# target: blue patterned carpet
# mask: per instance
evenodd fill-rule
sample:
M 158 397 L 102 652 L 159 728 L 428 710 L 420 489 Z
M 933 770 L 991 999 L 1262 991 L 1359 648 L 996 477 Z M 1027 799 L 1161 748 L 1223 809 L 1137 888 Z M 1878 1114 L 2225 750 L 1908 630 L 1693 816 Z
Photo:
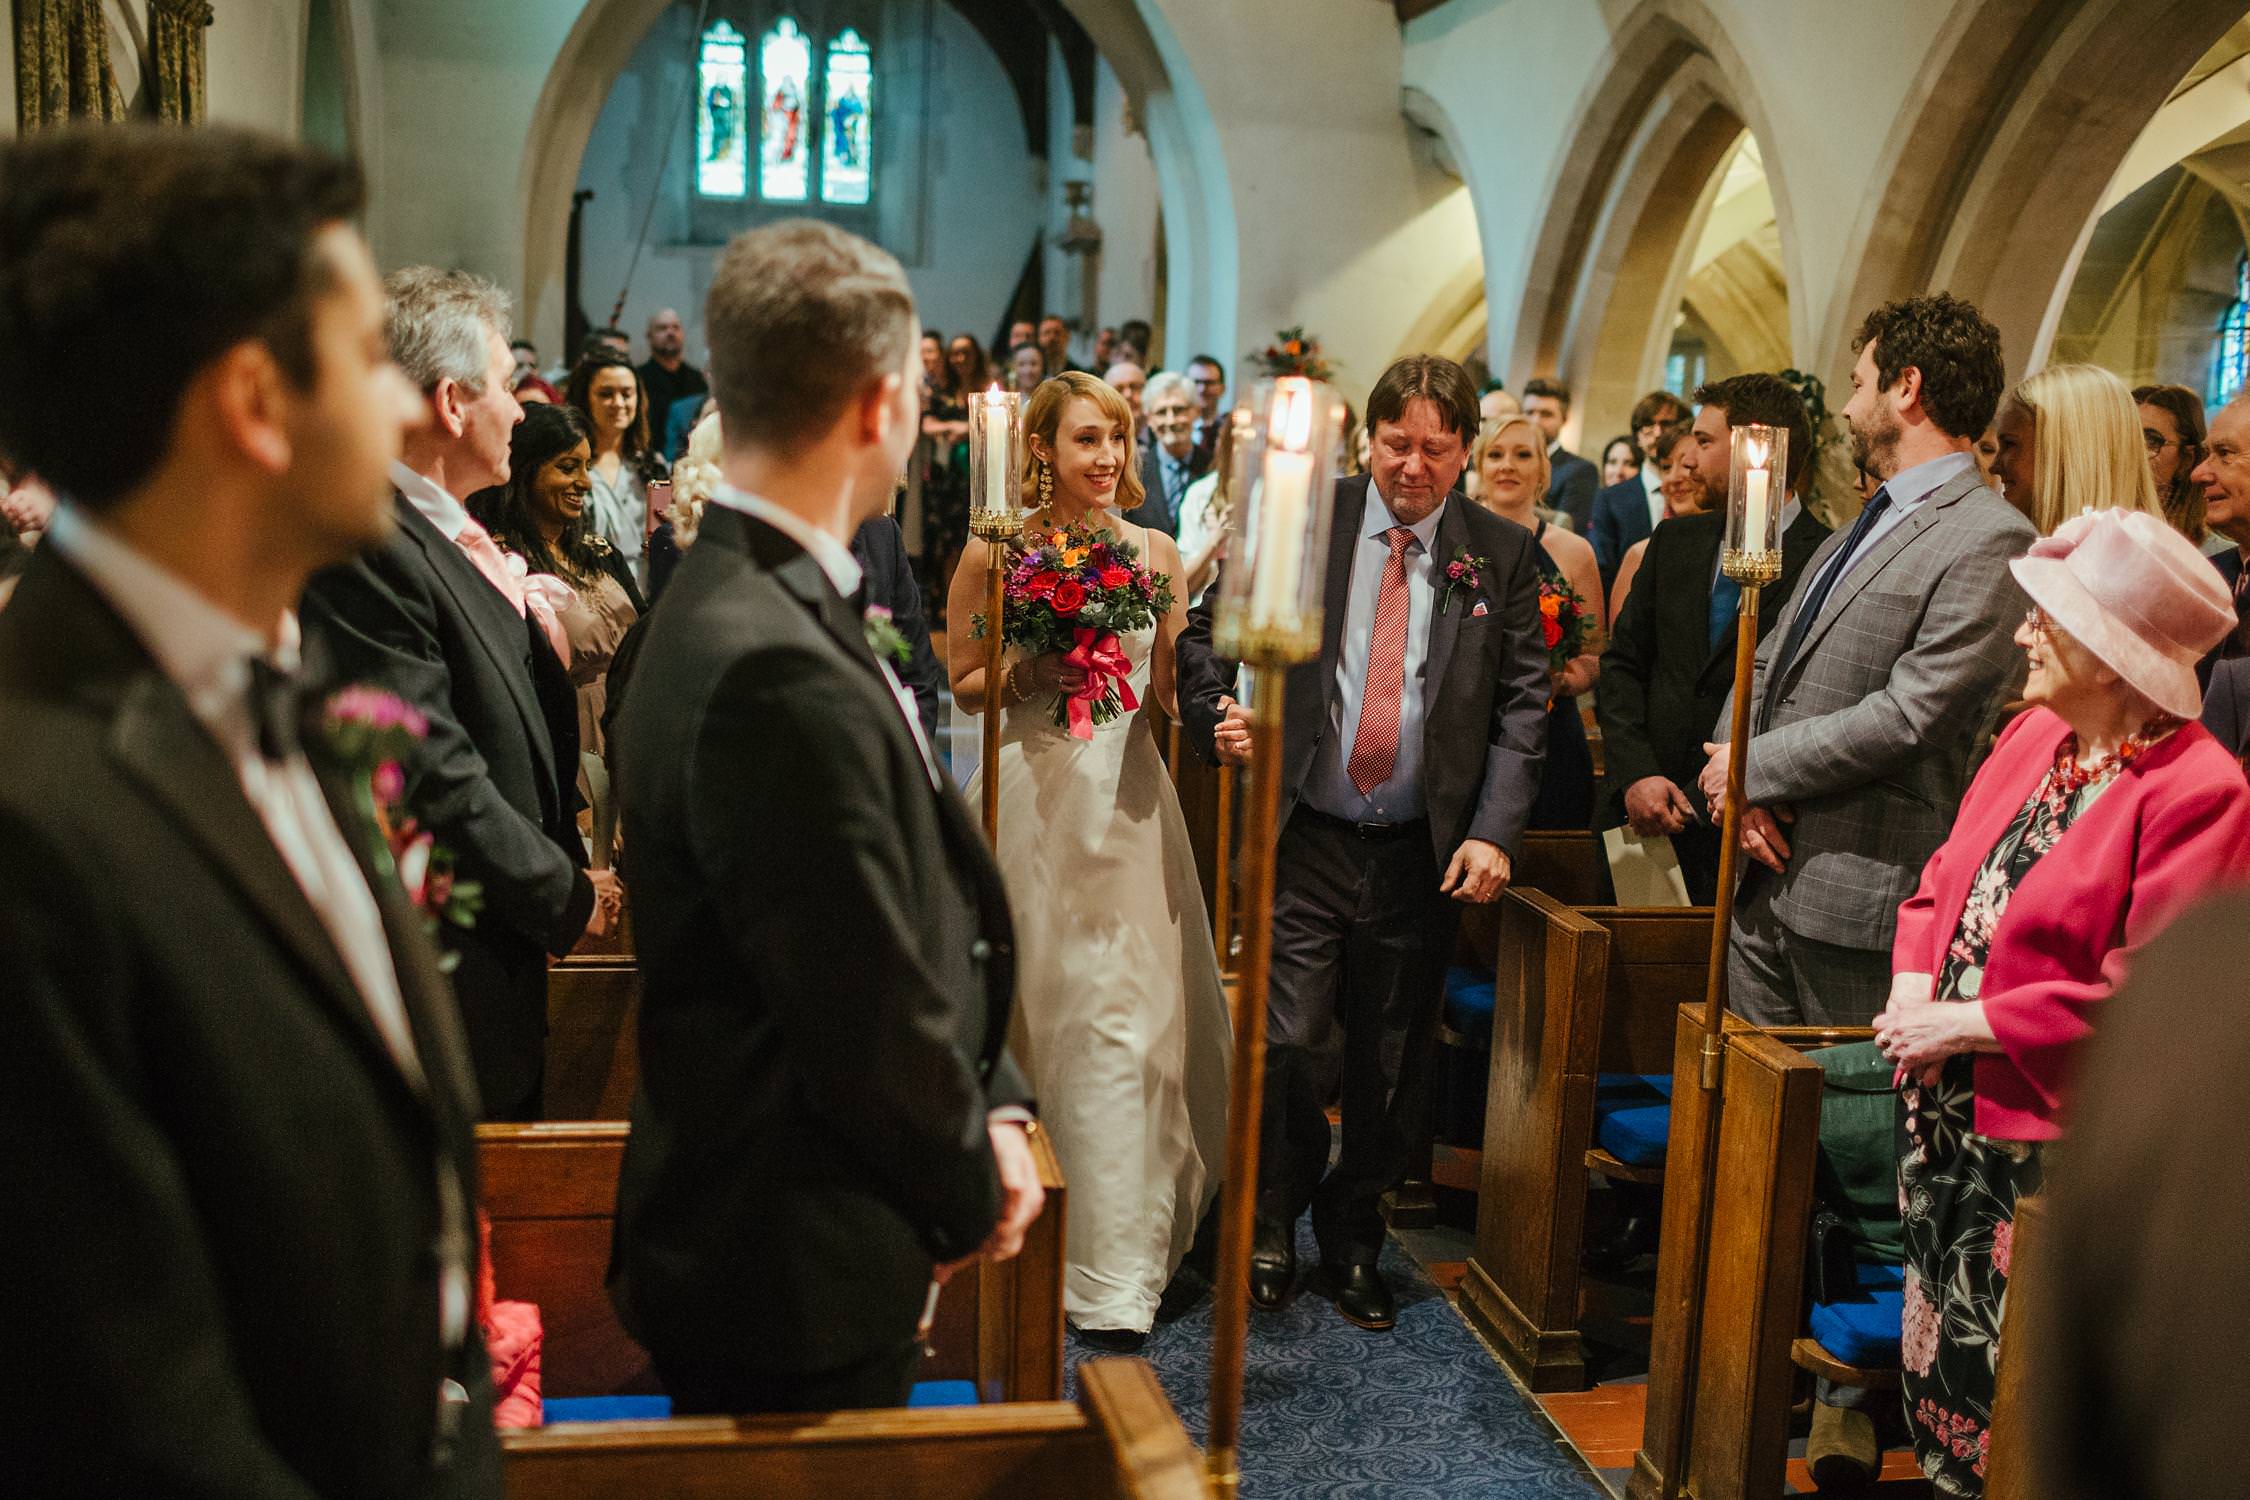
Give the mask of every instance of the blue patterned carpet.
M 1398 1326 L 1391 1333 L 1368 1333 L 1345 1322 L 1326 1299 L 1300 1291 L 1280 1313 L 1251 1312 L 1245 1395 L 1242 1500 L 1469 1500 L 1474 1497 L 1565 1497 L 1606 1500 L 1606 1492 L 1557 1437 L 1533 1401 L 1511 1382 L 1434 1284 L 1394 1242 L 1386 1245 L 1382 1266 L 1399 1300 Z M 1212 1304 L 1207 1295 L 1177 1321 L 1158 1323 L 1145 1352 L 1190 1434 L 1202 1444 L 1207 1416 Z M 1300 1263 L 1309 1270 L 1317 1261 L 1308 1227 L 1300 1226 Z M 1067 1363 L 1099 1355 L 1071 1334 Z M 1075 1399 L 1075 1376 L 1066 1374 L 1066 1396 Z

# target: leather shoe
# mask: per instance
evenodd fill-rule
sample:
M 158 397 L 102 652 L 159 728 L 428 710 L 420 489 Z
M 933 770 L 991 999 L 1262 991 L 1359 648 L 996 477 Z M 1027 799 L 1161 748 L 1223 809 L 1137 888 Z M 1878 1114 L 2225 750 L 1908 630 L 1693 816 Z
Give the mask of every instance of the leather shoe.
M 1377 1268 L 1371 1264 L 1344 1265 L 1323 1265 L 1321 1272 L 1322 1290 L 1333 1300 L 1338 1311 L 1349 1323 L 1372 1331 L 1386 1331 L 1395 1327 L 1396 1311 L 1392 1293 Z
M 1296 1252 L 1291 1228 L 1260 1216 L 1255 1223 L 1249 1278 L 1251 1300 L 1254 1306 L 1269 1311 L 1282 1309 L 1289 1297 L 1297 1272 Z

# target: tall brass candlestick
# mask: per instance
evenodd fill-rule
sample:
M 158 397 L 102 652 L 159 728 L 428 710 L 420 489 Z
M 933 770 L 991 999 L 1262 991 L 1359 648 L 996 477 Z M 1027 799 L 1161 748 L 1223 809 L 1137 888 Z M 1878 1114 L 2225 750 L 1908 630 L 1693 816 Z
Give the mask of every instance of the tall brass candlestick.
M 989 844 L 996 847 L 999 807 L 999 760 L 1005 589 L 1009 544 L 1020 535 L 1028 516 L 1022 502 L 1024 464 L 1021 395 L 995 387 L 969 395 L 971 534 L 986 542 L 988 559 L 984 636 L 985 666 L 981 760 L 983 825 Z
M 1721 1124 L 1726 970 L 1737 877 L 1762 587 L 1778 579 L 1782 566 L 1780 519 L 1786 490 L 1787 430 L 1747 424 L 1733 429 L 1727 526 L 1721 561 L 1722 573 L 1740 586 L 1734 689 L 1729 732 L 1726 798 L 1721 820 L 1722 845 L 1702 1017 L 1698 1085 L 1702 1098 L 1699 1164 L 1683 1223 L 1689 1239 L 1689 1269 L 1677 1368 L 1651 1372 L 1652 1383 L 1666 1373 L 1676 1382 L 1675 1421 L 1666 1434 L 1659 1472 L 1664 1500 L 1685 1491 L 1703 1310 L 1703 1286 L 1709 1263 L 1712 1197 Z M 1658 1410 L 1658 1395 L 1652 1391 L 1648 1409 Z
M 1342 428 L 1344 406 L 1325 385 L 1295 376 L 1261 383 L 1251 402 L 1233 414 L 1229 528 L 1234 541 L 1213 612 L 1213 646 L 1247 669 L 1251 746 L 1240 894 L 1243 958 L 1236 1002 L 1227 1150 L 1215 1292 L 1210 1420 L 1206 1465 L 1221 1496 L 1238 1494 L 1249 1293 L 1265 1071 L 1265 1045 L 1287 670 L 1319 655 L 1332 489 L 1329 477 Z

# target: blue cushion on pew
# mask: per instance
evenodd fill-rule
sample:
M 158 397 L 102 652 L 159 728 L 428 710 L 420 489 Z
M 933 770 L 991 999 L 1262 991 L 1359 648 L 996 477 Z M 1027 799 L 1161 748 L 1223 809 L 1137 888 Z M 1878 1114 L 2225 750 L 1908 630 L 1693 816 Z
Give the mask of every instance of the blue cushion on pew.
M 915 1408 L 968 1406 L 980 1404 L 976 1388 L 973 1382 L 962 1380 L 920 1382 L 913 1387 L 908 1405 Z
M 1844 1363 L 1867 1368 L 1896 1368 L 1900 1361 L 1903 1298 L 1903 1270 L 1902 1266 L 1855 1263 L 1856 1292 L 1849 1299 L 1811 1305 L 1810 1333 L 1825 1350 Z
M 544 1422 L 552 1423 L 666 1419 L 672 1414 L 669 1396 L 655 1395 L 614 1395 L 576 1398 L 548 1398 L 542 1402 Z
M 1457 966 L 1448 969 L 1445 986 L 1444 1016 L 1447 1026 L 1476 1044 L 1488 1044 L 1493 1024 L 1496 1003 L 1494 979 L 1469 968 Z
M 1597 1143 L 1621 1162 L 1635 1166 L 1657 1166 L 1664 1161 L 1668 1143 L 1669 1109 L 1672 1081 L 1668 1075 L 1601 1074 L 1596 1080 L 1595 1117 Z
M 543 1401 L 543 1418 L 547 1423 L 669 1419 L 671 1412 L 670 1397 L 658 1395 L 624 1395 L 576 1398 L 554 1398 Z M 954 1407 L 980 1404 L 975 1384 L 967 1380 L 919 1382 L 911 1390 L 908 1407 Z

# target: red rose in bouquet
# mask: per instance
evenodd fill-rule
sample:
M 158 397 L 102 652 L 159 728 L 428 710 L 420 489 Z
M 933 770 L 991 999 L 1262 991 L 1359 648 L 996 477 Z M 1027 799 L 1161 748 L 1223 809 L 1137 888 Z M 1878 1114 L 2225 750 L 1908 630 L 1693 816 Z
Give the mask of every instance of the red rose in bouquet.
M 1053 717 L 1058 725 L 1067 724 L 1073 737 L 1090 740 L 1093 727 L 1140 706 L 1128 680 L 1132 669 L 1119 641 L 1120 634 L 1149 627 L 1172 607 L 1171 578 L 1145 569 L 1135 547 L 1106 530 L 1082 526 L 1027 535 L 1005 577 L 1002 642 L 1028 656 L 1061 653 L 1087 673 L 1085 687 L 1057 698 Z M 979 615 L 974 632 L 980 639 L 990 623 Z

